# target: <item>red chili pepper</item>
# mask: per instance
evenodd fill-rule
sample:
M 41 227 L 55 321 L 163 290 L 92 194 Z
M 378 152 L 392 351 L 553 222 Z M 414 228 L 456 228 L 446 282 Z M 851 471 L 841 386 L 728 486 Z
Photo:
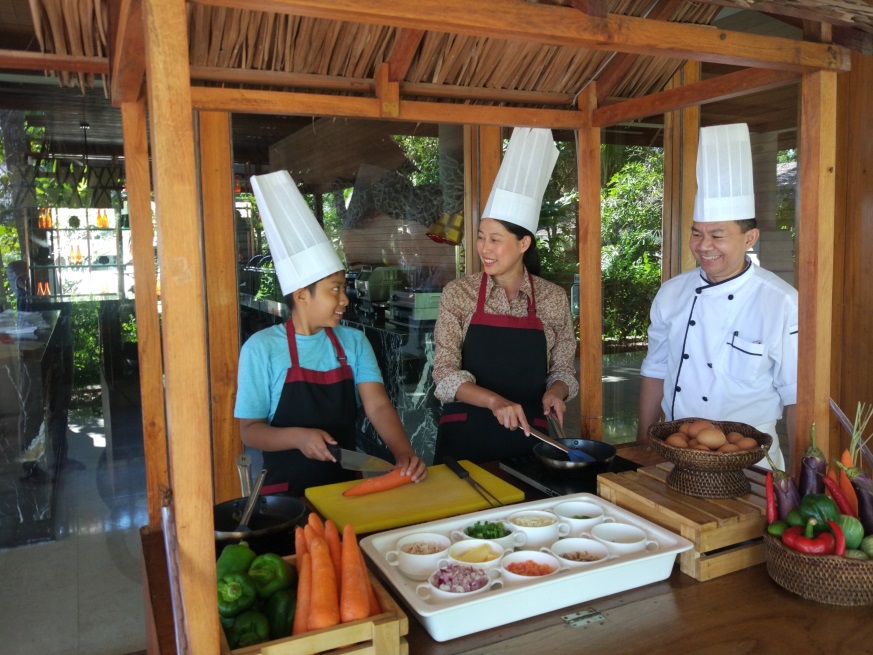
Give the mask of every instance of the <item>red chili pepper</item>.
M 826 555 L 833 554 L 835 546 L 835 537 L 828 532 L 822 532 L 818 536 L 814 536 L 814 526 L 818 524 L 815 518 L 808 520 L 805 531 L 799 526 L 789 527 L 783 532 L 782 541 L 787 547 L 802 553 L 816 555 Z
M 826 490 L 834 501 L 837 506 L 839 513 L 857 518 L 858 518 L 857 511 L 856 513 L 848 501 L 837 483 L 826 475 L 823 479 Z
M 777 510 L 774 487 L 773 475 L 772 470 L 768 470 L 765 479 L 766 501 L 766 516 L 768 524 L 772 524 L 778 519 Z
M 845 554 L 845 539 L 844 534 L 840 526 L 835 522 L 831 520 L 827 520 L 833 534 L 835 543 L 834 550 L 834 555 L 842 558 Z

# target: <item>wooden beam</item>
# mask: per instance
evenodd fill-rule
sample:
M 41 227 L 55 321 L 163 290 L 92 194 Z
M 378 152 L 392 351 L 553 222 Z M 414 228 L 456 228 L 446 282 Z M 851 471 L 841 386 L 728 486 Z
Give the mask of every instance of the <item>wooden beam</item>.
M 467 0 L 385 0 L 377 3 L 365 0 L 192 0 L 199 4 L 397 27 L 571 47 L 634 53 L 645 55 L 798 71 L 806 69 L 849 70 L 848 51 L 838 47 L 716 29 L 712 27 L 665 22 L 611 14 L 604 18 L 588 16 L 570 7 L 550 6 L 513 0 L 484 0 L 472 3 Z
M 146 109 L 144 97 L 135 101 L 122 103 L 121 108 L 125 163 L 125 181 L 130 225 L 137 325 L 138 359 L 145 459 L 146 488 L 150 529 L 159 529 L 161 522 L 162 488 L 169 487 L 168 459 L 163 388 L 163 367 L 161 355 L 161 331 L 159 318 L 154 255 L 154 230 L 152 217 Z
M 136 100 L 142 94 L 145 69 L 142 0 L 119 0 L 119 17 L 114 47 L 112 51 L 112 62 L 110 80 L 110 97 L 113 105 Z
M 23 51 L 0 49 L 0 69 L 23 70 L 59 71 L 80 73 L 103 74 L 109 74 L 109 63 L 106 57 L 46 54 Z
M 191 104 L 186 5 L 182 0 L 144 0 L 144 18 L 148 99 L 151 132 L 161 286 L 165 394 L 172 498 L 176 532 L 165 536 L 178 542 L 178 558 L 169 563 L 178 567 L 182 607 L 174 608 L 175 617 L 183 616 L 187 630 L 184 640 L 191 653 L 218 653 L 221 629 L 216 611 L 215 559 L 204 555 L 214 553 L 213 496 L 205 313 L 204 308 L 204 269 L 195 168 L 194 130 Z
M 830 441 L 839 438 L 827 429 L 830 424 L 832 316 L 836 134 L 836 109 L 837 87 L 835 73 L 820 71 L 804 74 L 801 85 L 801 144 L 798 186 L 800 190 L 797 242 L 799 309 L 799 344 L 796 421 L 796 430 L 791 443 L 789 472 L 798 473 L 801 458 L 813 423 L 817 426 L 817 445 L 826 453 L 833 452 Z
M 411 29 L 402 29 L 398 33 L 395 39 L 388 61 L 390 69 L 389 79 L 394 82 L 398 82 L 404 79 L 407 73 L 416 52 L 424 36 L 424 31 Z
M 207 309 L 210 406 L 211 411 L 214 494 L 216 504 L 241 497 L 236 459 L 243 451 L 238 425 L 233 413 L 236 393 L 240 343 L 239 326 L 239 299 L 237 269 L 236 229 L 233 192 L 232 150 L 230 116 L 222 112 L 199 112 L 199 131 L 201 192 Z
M 596 108 L 596 83 L 592 83 L 579 95 L 579 113 L 585 125 L 577 130 L 577 169 L 579 194 L 578 241 L 578 256 L 580 280 L 579 369 L 580 389 L 579 393 L 581 438 L 601 440 L 603 435 L 602 358 L 602 309 L 601 260 L 601 187 L 600 130 L 593 122 L 593 115 Z
M 604 102 L 615 90 L 631 69 L 639 56 L 622 53 L 616 53 L 606 66 L 597 76 L 597 106 L 602 106 Z M 672 17 L 683 0 L 659 0 L 646 16 L 647 19 L 665 21 Z
M 395 117 L 386 117 L 381 112 L 381 99 L 304 93 L 294 93 L 211 87 L 191 87 L 191 95 L 194 108 L 199 110 L 288 115 L 365 118 L 434 123 L 499 125 L 508 126 L 517 125 L 547 127 L 565 129 L 576 129 L 581 121 L 577 111 L 552 109 L 532 109 L 505 107 L 488 107 L 465 104 L 438 103 L 400 100 L 399 114 Z
M 608 13 L 608 3 L 604 0 L 570 0 L 569 5 L 589 16 L 596 17 L 605 17 Z
M 800 74 L 790 71 L 782 71 L 759 69 L 746 69 L 661 92 L 596 109 L 594 117 L 595 124 L 601 128 L 691 106 L 716 102 L 791 85 L 799 79 Z
M 399 84 L 395 81 L 390 81 L 390 68 L 388 63 L 382 63 L 377 71 L 375 80 L 376 84 L 376 95 L 380 102 L 380 110 L 382 118 L 397 118 L 399 115 Z

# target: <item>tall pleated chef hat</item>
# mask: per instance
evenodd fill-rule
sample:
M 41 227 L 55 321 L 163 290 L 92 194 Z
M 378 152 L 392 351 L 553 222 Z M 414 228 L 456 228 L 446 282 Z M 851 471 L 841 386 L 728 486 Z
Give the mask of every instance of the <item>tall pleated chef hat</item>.
M 550 130 L 541 128 L 515 128 L 512 134 L 495 182 L 483 213 L 482 217 L 502 220 L 516 224 L 535 234 L 538 226 L 543 196 L 558 157 L 558 151 Z
M 697 162 L 697 190 L 692 221 L 701 222 L 710 222 L 751 219 L 755 217 L 752 157 L 748 124 L 740 123 L 701 128 Z
M 282 171 L 250 177 L 277 276 L 284 296 L 338 271 L 345 270 L 342 262 L 288 172 Z

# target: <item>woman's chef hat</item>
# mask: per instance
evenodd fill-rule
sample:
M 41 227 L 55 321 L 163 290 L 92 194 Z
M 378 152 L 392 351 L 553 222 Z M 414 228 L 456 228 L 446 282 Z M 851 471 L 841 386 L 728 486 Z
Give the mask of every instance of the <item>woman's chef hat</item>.
M 752 157 L 748 124 L 742 123 L 701 128 L 697 162 L 697 191 L 692 221 L 699 222 L 712 222 L 750 219 L 755 217 Z
M 558 156 L 558 150 L 554 143 L 551 130 L 539 128 L 514 128 L 508 146 L 482 217 L 502 220 L 516 224 L 535 234 L 537 230 L 543 196 Z
M 336 252 L 288 172 L 282 170 L 268 174 L 251 177 L 251 181 L 272 257 L 283 295 L 292 293 L 344 268 Z

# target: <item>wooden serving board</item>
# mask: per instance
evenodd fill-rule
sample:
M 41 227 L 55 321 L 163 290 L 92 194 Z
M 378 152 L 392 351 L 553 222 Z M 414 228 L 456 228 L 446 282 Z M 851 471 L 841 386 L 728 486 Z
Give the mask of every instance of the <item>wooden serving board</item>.
M 309 488 L 305 492 L 306 498 L 325 519 L 332 519 L 341 531 L 346 523 L 352 523 L 357 534 L 365 534 L 491 508 L 489 504 L 466 482 L 458 477 L 444 465 L 429 466 L 427 478 L 421 482 L 363 496 L 345 497 L 342 492 L 355 484 L 355 481 Z M 524 492 L 495 476 L 469 461 L 461 459 L 460 464 L 468 471 L 473 479 L 478 482 L 506 505 L 524 501 Z

